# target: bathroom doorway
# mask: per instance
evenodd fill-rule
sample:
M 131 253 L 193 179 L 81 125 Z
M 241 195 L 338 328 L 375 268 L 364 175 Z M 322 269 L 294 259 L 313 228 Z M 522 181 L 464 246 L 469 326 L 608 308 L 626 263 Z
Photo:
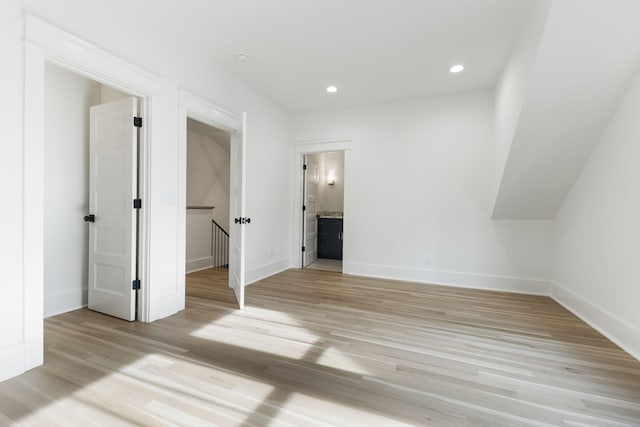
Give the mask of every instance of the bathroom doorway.
M 302 225 L 303 223 L 302 268 L 342 272 L 344 232 L 344 151 L 332 151 L 303 155 L 303 194 Z

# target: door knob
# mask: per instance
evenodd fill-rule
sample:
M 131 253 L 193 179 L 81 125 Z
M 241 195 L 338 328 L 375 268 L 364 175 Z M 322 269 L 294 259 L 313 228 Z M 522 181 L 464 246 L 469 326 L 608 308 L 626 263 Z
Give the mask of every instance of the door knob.
M 84 216 L 84 221 L 87 222 L 95 222 L 95 215 L 91 214 L 90 215 Z

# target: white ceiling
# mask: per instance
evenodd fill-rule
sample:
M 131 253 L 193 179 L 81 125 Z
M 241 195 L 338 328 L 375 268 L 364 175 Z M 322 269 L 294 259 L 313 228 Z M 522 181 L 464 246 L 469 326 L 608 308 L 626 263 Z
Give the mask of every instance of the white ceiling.
M 529 0 L 269 0 L 215 0 L 181 3 L 181 26 L 189 30 L 176 35 L 186 44 L 195 39 L 202 51 L 231 72 L 238 75 L 280 105 L 293 112 L 339 108 L 460 91 L 484 89 L 493 87 L 512 45 L 518 34 L 529 7 Z M 448 72 L 450 65 L 463 63 L 467 69 L 456 76 Z M 238 62 L 235 54 L 242 51 L 249 54 L 250 60 L 245 63 Z M 328 95 L 324 89 L 333 83 L 340 89 L 336 95 Z
M 486 89 L 493 86 L 526 16 L 532 0 L 190 0 L 178 2 L 174 0 L 55 0 L 22 0 L 27 8 L 38 10 L 42 17 L 74 33 L 95 35 L 92 41 L 102 46 L 128 44 L 138 63 L 149 55 L 139 56 L 140 49 L 176 61 L 197 55 L 241 78 L 277 104 L 292 112 L 333 109 L 451 92 Z M 450 65 L 463 63 L 467 69 L 456 76 L 448 72 Z M 249 53 L 250 61 L 239 63 L 235 55 L 240 52 Z M 338 86 L 339 92 L 331 96 L 324 91 L 330 83 Z

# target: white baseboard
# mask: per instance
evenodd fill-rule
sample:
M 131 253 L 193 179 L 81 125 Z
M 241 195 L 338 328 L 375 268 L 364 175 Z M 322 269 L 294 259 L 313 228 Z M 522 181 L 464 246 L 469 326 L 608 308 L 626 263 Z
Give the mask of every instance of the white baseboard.
M 186 260 L 185 273 L 187 274 L 206 269 L 215 267 L 214 266 L 213 256 L 206 257 L 192 260 Z
M 492 275 L 411 268 L 359 263 L 346 263 L 343 269 L 345 274 L 415 282 L 419 283 L 488 290 L 549 296 L 550 282 L 545 280 Z
M 550 295 L 554 300 L 602 334 L 635 358 L 640 360 L 640 331 L 627 323 L 608 312 L 600 308 L 581 297 L 576 295 L 559 284 L 552 281 Z
M 245 276 L 245 286 L 250 285 L 258 281 L 288 269 L 290 266 L 290 260 L 286 258 L 281 260 L 271 263 L 266 264 L 256 268 L 246 271 Z
M 58 292 L 54 294 L 46 295 L 44 298 L 44 317 L 46 318 L 78 309 L 86 306 L 88 299 L 88 291 L 87 287 L 82 289 L 77 289 Z
M 25 367 L 24 365 L 25 361 L 24 346 L 23 342 L 18 344 L 0 349 L 0 382 L 10 378 L 21 374 L 25 372 Z

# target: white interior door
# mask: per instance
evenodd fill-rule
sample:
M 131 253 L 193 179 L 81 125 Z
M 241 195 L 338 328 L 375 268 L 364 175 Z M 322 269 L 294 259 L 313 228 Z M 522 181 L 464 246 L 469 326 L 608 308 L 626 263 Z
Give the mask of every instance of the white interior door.
M 242 128 L 241 132 L 236 131 L 232 136 L 230 173 L 231 177 L 230 212 L 230 218 L 235 219 L 230 225 L 230 249 L 229 272 L 229 285 L 234 291 L 239 307 L 244 308 L 245 262 L 245 232 L 247 221 L 245 210 L 245 153 L 247 133 L 247 115 L 243 112 L 242 123 Z
M 317 204 L 319 180 L 319 169 L 318 164 L 308 159 L 308 156 L 305 156 L 304 191 L 303 203 L 304 207 L 303 214 L 303 232 L 304 240 L 303 263 L 305 267 L 317 260 L 317 242 L 318 238 L 317 227 Z
M 112 102 L 90 108 L 90 175 L 89 216 L 84 220 L 95 221 L 89 223 L 89 266 L 88 305 L 90 309 L 131 321 L 135 320 L 135 292 L 132 288 L 132 282 L 136 277 L 136 214 L 132 204 L 137 192 L 137 129 L 132 122 L 137 113 L 137 99 L 132 97 Z

